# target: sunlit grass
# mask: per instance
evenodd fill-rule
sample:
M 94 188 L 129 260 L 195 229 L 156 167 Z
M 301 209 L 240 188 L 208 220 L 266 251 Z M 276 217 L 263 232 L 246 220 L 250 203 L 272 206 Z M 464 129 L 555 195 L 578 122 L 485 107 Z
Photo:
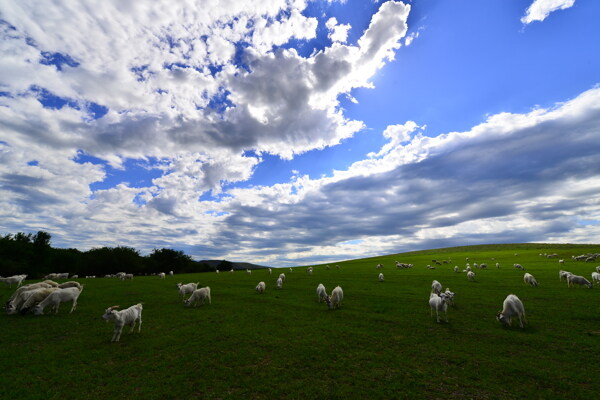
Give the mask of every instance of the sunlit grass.
M 600 300 L 600 289 L 569 288 L 558 279 L 559 261 L 538 256 L 539 252 L 556 252 L 567 261 L 564 269 L 589 277 L 596 264 L 573 262 L 570 255 L 600 251 L 600 247 L 561 247 L 537 248 L 534 244 L 462 248 L 397 255 L 338 263 L 340 270 L 316 266 L 312 277 L 302 268 L 283 270 L 287 277 L 283 290 L 274 289 L 278 270 L 269 275 L 267 271 L 181 275 L 162 280 L 155 277 L 136 277 L 132 282 L 109 279 L 87 280 L 76 311 L 69 315 L 69 307 L 62 307 L 58 315 L 2 316 L 0 336 L 2 343 L 1 399 L 77 398 L 96 399 L 119 398 L 161 399 L 168 398 L 255 398 L 259 399 L 354 398 L 368 399 L 413 398 L 544 398 L 596 398 L 599 389 L 597 361 L 600 348 Z M 114 305 L 128 306 L 144 302 L 142 333 L 129 334 L 126 327 L 119 343 L 110 343 L 113 326 L 100 318 L 105 308 Z M 427 307 L 431 281 L 435 279 L 456 292 L 456 305 L 448 310 L 449 323 L 436 324 Z M 494 317 L 507 294 L 515 293 L 524 303 L 530 324 L 524 329 L 501 327 Z M 186 309 L 178 298 L 175 282 L 197 282 L 212 289 L 212 305 Z M 317 302 L 316 286 L 322 282 L 329 292 L 337 285 L 343 286 L 345 297 L 341 310 L 331 311 Z M 454 264 L 464 268 L 466 256 L 473 262 L 487 262 L 489 271 L 477 271 L 477 282 L 468 282 L 464 273 L 453 273 Z M 523 285 L 523 273 L 511 267 L 518 261 L 541 283 L 537 289 Z M 453 261 L 434 270 L 424 268 L 432 259 Z M 392 265 L 394 260 L 416 264 L 412 270 L 398 270 Z M 383 262 L 386 282 L 378 282 L 375 264 Z M 254 288 L 260 279 L 268 283 L 265 295 L 256 294 Z M 1 289 L 6 298 L 12 291 Z M 502 264 L 498 271 L 494 266 L 496 261 Z

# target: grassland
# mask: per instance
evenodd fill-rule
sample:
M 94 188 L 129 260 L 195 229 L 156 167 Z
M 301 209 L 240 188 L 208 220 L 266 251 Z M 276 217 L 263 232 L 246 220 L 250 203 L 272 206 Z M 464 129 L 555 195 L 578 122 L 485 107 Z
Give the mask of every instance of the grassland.
M 558 280 L 559 261 L 538 255 L 555 252 L 566 261 L 564 269 L 589 277 L 596 264 L 571 261 L 571 255 L 600 251 L 600 246 L 552 245 L 527 244 L 465 247 L 417 252 L 336 263 L 342 268 L 328 270 L 318 265 L 311 277 L 302 268 L 284 271 L 287 277 L 283 290 L 274 290 L 278 269 L 270 276 L 267 271 L 181 275 L 161 280 L 155 277 L 136 277 L 132 282 L 103 279 L 87 280 L 76 311 L 68 315 L 69 306 L 63 306 L 58 315 L 0 316 L 1 366 L 0 399 L 160 399 L 179 398 L 232 399 L 593 399 L 600 393 L 599 367 L 600 351 L 600 289 L 570 288 Z M 144 301 L 142 333 L 123 333 L 120 343 L 109 343 L 113 327 L 99 318 L 106 307 L 117 304 L 124 307 Z M 433 278 L 456 292 L 456 305 L 448 310 L 449 322 L 438 324 L 430 316 L 428 298 Z M 507 294 L 515 293 L 524 303 L 530 324 L 525 329 L 501 327 L 494 317 Z M 177 298 L 175 282 L 199 282 L 212 288 L 212 305 L 186 309 Z M 336 285 L 343 286 L 345 297 L 341 310 L 330 311 L 316 300 L 316 286 L 322 282 L 330 292 Z M 477 282 L 468 282 L 464 273 L 451 272 L 454 264 L 464 268 L 466 256 L 473 262 L 486 262 L 491 268 L 487 271 L 477 271 Z M 526 287 L 522 280 L 523 273 L 511 267 L 517 261 L 541 283 L 539 288 Z M 453 261 L 434 270 L 424 268 L 432 259 Z M 416 264 L 413 269 L 398 270 L 392 265 L 394 260 Z M 265 295 L 255 294 L 254 287 L 262 279 L 268 284 Z M 384 263 L 385 282 L 378 282 L 375 264 Z M 0 288 L 5 299 L 13 290 Z M 498 270 L 492 267 L 497 261 L 502 265 Z

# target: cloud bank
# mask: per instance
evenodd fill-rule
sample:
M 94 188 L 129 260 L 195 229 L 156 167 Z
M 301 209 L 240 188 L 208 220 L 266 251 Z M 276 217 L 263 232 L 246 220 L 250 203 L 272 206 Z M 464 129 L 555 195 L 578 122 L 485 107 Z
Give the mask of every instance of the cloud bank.
M 594 242 L 599 232 L 600 199 L 600 88 L 592 88 L 574 99 L 549 109 L 536 109 L 526 114 L 496 114 L 466 132 L 452 132 L 433 138 L 424 135 L 424 129 L 411 121 L 387 128 L 384 135 L 389 141 L 380 151 L 331 176 L 317 179 L 295 175 L 288 183 L 248 188 L 234 188 L 224 191 L 220 201 L 198 201 L 193 182 L 180 182 L 172 192 L 157 179 L 153 187 L 133 188 L 123 185 L 95 192 L 94 198 L 85 198 L 85 182 L 56 187 L 57 176 L 40 171 L 32 181 L 39 166 L 32 165 L 28 175 L 17 176 L 3 173 L 1 183 L 10 196 L 2 199 L 5 224 L 21 227 L 24 220 L 28 226 L 50 226 L 64 240 L 84 245 L 110 244 L 127 244 L 146 249 L 163 245 L 177 245 L 191 254 L 206 257 L 253 260 L 276 266 L 307 263 L 397 252 L 412 249 L 471 243 L 538 241 L 571 242 Z M 2 158 L 16 156 L 5 144 Z M 24 179 L 31 189 L 26 193 L 17 188 L 25 187 Z M 157 196 L 155 192 L 165 192 L 171 195 Z M 86 165 L 94 172 L 94 165 Z
M 294 172 L 287 182 L 267 186 L 239 187 L 235 184 L 248 181 L 267 154 L 290 160 L 309 151 L 335 146 L 366 127 L 363 121 L 350 119 L 339 102 L 357 88 L 373 88 L 373 76 L 395 57 L 407 34 L 410 6 L 393 0 L 383 3 L 355 42 L 348 42 L 349 25 L 305 16 L 305 0 L 243 1 L 212 1 L 194 3 L 105 1 L 45 4 L 43 9 L 28 1 L 0 2 L 0 52 L 0 207 L 3 232 L 46 230 L 52 234 L 54 245 L 80 248 L 125 245 L 147 251 L 162 247 L 176 247 L 197 258 L 222 258 L 283 266 L 343 259 L 465 243 L 538 241 L 589 242 L 598 238 L 600 142 L 600 89 L 594 88 L 550 109 L 536 109 L 524 114 L 497 114 L 467 131 L 428 136 L 426 121 L 405 121 L 382 129 L 383 146 L 349 167 L 317 179 Z M 125 169 L 131 160 L 160 173 L 150 183 L 126 182 L 90 189 L 109 180 L 109 169 Z M 311 47 L 321 24 L 327 41 L 301 52 L 298 42 Z

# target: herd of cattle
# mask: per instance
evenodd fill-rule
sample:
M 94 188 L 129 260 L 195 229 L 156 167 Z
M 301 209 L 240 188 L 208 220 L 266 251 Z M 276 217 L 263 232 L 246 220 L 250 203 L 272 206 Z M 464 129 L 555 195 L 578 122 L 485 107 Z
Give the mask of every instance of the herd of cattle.
M 44 281 L 23 285 L 27 275 L 16 275 L 9 277 L 0 277 L 0 281 L 11 287 L 14 283 L 18 286 L 4 306 L 7 315 L 32 313 L 39 316 L 44 313 L 45 308 L 50 307 L 54 313 L 58 313 L 60 304 L 72 302 L 70 313 L 76 310 L 77 301 L 84 288 L 79 282 L 69 281 L 59 284 L 52 279 L 69 279 L 69 273 L 47 275 Z M 112 321 L 115 327 L 111 341 L 119 341 L 124 326 L 130 326 L 132 333 L 137 323 L 139 333 L 141 329 L 143 304 L 139 303 L 123 310 L 118 310 L 119 306 L 108 307 L 102 316 L 107 322 Z M 454 293 L 448 289 L 442 292 L 442 284 L 438 281 L 433 279 L 429 301 L 431 316 L 435 310 L 437 322 L 440 322 L 440 312 L 444 313 L 446 323 L 448 306 L 453 305 Z M 495 318 L 504 325 L 511 326 L 513 316 L 517 317 L 521 328 L 527 323 L 523 302 L 515 295 L 510 293 L 503 302 L 503 308 Z M 198 283 L 177 283 L 177 289 L 186 306 L 203 304 L 207 301 L 211 305 L 211 292 L 208 286 L 198 288 Z M 569 287 L 577 285 L 593 288 L 593 283 L 600 283 L 600 265 L 592 273 L 592 283 L 584 277 L 564 270 L 559 270 L 559 280 L 566 281 Z M 329 296 L 324 286 L 319 284 L 316 291 L 318 301 L 326 303 L 330 309 L 340 308 L 343 298 L 343 289 L 338 285 Z M 472 269 L 488 269 L 487 264 L 470 264 L 468 257 L 466 267 L 462 270 L 456 265 L 453 270 L 458 273 L 465 272 L 469 281 L 475 280 L 475 273 Z M 574 261 L 593 262 L 600 257 L 597 253 L 571 257 Z M 531 273 L 525 272 L 523 279 L 526 284 L 538 287 L 538 282 Z M 282 272 L 277 279 L 276 288 L 282 290 L 286 277 Z M 134 278 L 131 274 L 120 273 L 109 276 L 123 280 Z M 261 295 L 266 289 L 265 281 L 260 281 L 254 290 Z M 414 265 L 395 261 L 397 269 L 413 268 Z M 436 265 L 449 264 L 448 260 L 439 261 L 431 260 Z M 558 254 L 539 254 L 549 258 L 558 258 Z M 513 264 L 514 269 L 525 270 L 521 264 Z M 384 281 L 384 275 L 380 272 L 377 277 L 380 282 Z M 306 271 L 310 276 L 313 272 L 313 267 L 308 267 Z M 376 269 L 384 269 L 383 264 L 377 264 Z M 161 272 L 158 277 L 164 279 L 166 274 Z M 426 269 L 435 269 L 435 266 L 427 265 Z M 564 265 L 564 260 L 559 259 L 560 265 Z M 272 274 L 273 270 L 269 268 L 267 273 Z M 496 268 L 500 268 L 500 264 L 496 263 Z M 78 278 L 74 274 L 71 279 Z M 248 275 L 252 270 L 247 270 Z

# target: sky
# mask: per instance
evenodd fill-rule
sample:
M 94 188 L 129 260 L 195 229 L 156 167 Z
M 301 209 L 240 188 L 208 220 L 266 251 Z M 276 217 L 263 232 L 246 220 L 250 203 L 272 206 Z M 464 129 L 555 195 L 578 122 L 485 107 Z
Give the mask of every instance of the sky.
M 465 0 L 461 1 L 283 0 L 161 0 L 126 2 L 115 0 L 50 1 L 6 0 L 0 3 L 0 234 L 45 231 L 51 234 L 53 247 L 88 249 L 105 246 L 129 246 L 146 255 L 158 247 L 180 250 L 196 259 L 224 259 L 280 267 L 323 263 L 423 249 L 491 243 L 547 242 L 552 243 L 599 243 L 600 230 L 600 2 L 593 0 Z

